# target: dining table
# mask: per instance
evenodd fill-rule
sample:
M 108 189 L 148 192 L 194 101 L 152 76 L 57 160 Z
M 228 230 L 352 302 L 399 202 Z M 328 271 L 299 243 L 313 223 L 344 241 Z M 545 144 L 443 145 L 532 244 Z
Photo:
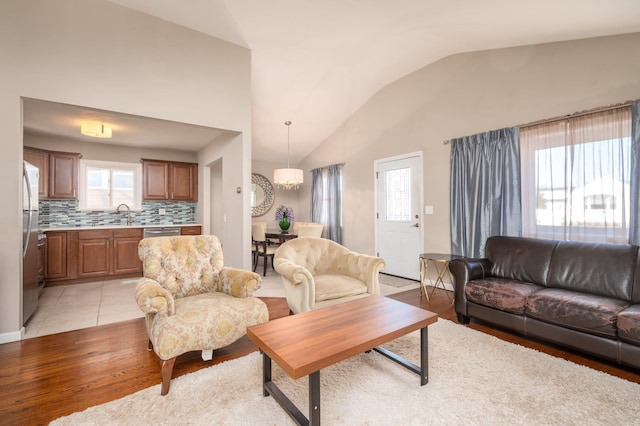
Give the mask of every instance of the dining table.
M 281 244 L 291 239 L 297 238 L 297 234 L 290 231 L 287 231 L 286 233 L 279 230 L 267 230 L 265 233 L 265 238 L 272 241 L 277 240 L 278 243 Z

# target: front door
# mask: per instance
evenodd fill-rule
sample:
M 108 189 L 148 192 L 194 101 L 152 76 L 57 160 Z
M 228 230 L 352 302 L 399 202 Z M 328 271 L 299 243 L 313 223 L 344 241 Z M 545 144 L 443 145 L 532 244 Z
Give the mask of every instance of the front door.
M 386 262 L 385 273 L 406 278 L 419 280 L 419 266 L 418 259 L 423 250 L 423 237 L 421 216 L 422 196 L 422 152 L 402 156 L 379 160 L 375 161 L 376 189 L 376 239 L 378 256 L 383 258 Z

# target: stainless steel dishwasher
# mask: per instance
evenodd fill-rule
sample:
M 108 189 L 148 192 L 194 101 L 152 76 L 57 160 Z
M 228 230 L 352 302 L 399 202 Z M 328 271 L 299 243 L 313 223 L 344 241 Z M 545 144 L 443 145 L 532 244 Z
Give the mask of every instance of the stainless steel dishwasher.
M 143 238 L 155 237 L 166 236 L 177 236 L 181 235 L 181 227 L 177 226 L 166 226 L 161 227 L 151 227 L 143 229 Z

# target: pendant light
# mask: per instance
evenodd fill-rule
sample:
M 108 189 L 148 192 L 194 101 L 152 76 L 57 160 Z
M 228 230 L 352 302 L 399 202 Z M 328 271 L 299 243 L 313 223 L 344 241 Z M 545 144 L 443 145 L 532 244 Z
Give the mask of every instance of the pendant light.
M 289 133 L 291 121 L 287 121 L 284 123 L 287 127 L 287 141 L 288 145 L 287 160 L 287 169 L 278 169 L 274 170 L 274 180 L 275 184 L 286 190 L 297 189 L 303 182 L 303 170 L 300 169 L 290 168 L 289 160 L 290 152 L 290 133 Z

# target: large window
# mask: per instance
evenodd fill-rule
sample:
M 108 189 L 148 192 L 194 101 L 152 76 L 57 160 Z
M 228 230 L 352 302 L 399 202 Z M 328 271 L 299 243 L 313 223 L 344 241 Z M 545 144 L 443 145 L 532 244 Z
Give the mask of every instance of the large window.
M 537 125 L 521 128 L 522 196 L 523 236 L 570 240 L 628 243 L 630 210 L 630 175 L 631 113 L 629 106 Z
M 108 210 L 115 210 L 119 204 L 127 204 L 131 210 L 141 210 L 141 165 L 133 163 L 124 163 L 88 160 L 80 160 L 80 209 L 97 211 Z

